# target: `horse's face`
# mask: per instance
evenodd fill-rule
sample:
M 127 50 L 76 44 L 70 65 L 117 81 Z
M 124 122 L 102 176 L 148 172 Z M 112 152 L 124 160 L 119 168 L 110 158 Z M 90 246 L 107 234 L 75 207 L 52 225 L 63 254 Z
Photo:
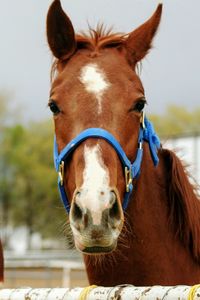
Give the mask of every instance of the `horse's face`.
M 55 0 L 49 10 L 47 21 L 47 34 L 50 47 L 57 60 L 56 75 L 52 85 L 49 105 L 54 114 L 55 127 L 57 144 L 59 152 L 78 134 L 85 129 L 89 128 L 98 127 L 105 129 L 114 135 L 120 143 L 130 160 L 134 160 L 137 147 L 138 134 L 140 125 L 141 112 L 145 104 L 144 91 L 140 80 L 135 72 L 135 65 L 146 53 L 150 47 L 151 41 L 159 23 L 161 11 L 161 5 L 150 20 L 129 35 L 126 39 L 117 35 L 106 37 L 98 36 L 91 38 L 80 37 L 75 38 L 73 27 L 69 19 L 62 10 L 59 0 Z M 124 217 L 122 207 L 123 196 L 125 191 L 124 171 L 118 156 L 112 146 L 102 139 L 94 139 L 90 138 L 80 144 L 71 155 L 65 168 L 64 186 L 71 203 L 70 222 L 76 246 L 80 250 L 86 253 L 103 253 L 112 251 L 116 246 L 119 235 L 123 226 Z
M 53 100 L 61 112 L 56 114 L 54 118 L 55 122 L 56 137 L 59 149 L 61 151 L 69 141 L 86 128 L 95 127 L 101 127 L 112 133 L 121 144 L 128 156 L 134 160 L 140 121 L 140 110 L 144 104 L 144 93 L 141 83 L 124 58 L 118 51 L 111 49 L 105 49 L 94 58 L 90 56 L 91 51 L 83 50 L 73 56 L 68 62 L 63 64 L 52 86 L 50 106 Z M 71 198 L 70 223 L 74 234 L 76 246 L 81 250 L 88 251 L 100 250 L 109 251 L 115 247 L 117 238 L 123 225 L 123 213 L 121 203 L 125 190 L 124 171 L 115 150 L 104 139 L 88 139 L 75 150 L 66 167 L 64 184 L 70 200 Z

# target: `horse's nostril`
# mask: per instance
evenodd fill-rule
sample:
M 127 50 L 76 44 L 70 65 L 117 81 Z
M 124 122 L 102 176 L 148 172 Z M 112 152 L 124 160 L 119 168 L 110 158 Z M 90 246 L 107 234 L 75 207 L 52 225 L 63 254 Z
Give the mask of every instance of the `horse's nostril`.
M 72 210 L 73 219 L 76 220 L 74 219 L 78 220 L 77 219 L 79 220 L 82 219 L 82 215 L 83 216 L 81 208 L 75 203 L 74 204 Z
M 84 214 L 83 221 L 84 226 L 85 228 L 88 227 L 88 222 L 89 222 L 88 218 L 88 214 Z
M 120 205 L 118 202 L 117 197 L 114 191 L 112 191 L 111 194 L 111 199 L 110 201 L 111 207 L 109 211 L 109 215 L 111 218 L 115 218 L 119 219 L 120 217 L 120 209 L 119 205 Z
M 109 216 L 112 218 L 118 218 L 120 215 L 119 207 L 117 202 L 115 202 L 109 212 Z
M 114 191 L 111 191 L 110 194 L 110 204 L 112 207 L 117 200 L 117 197 Z
M 76 191 L 76 196 L 74 197 L 79 198 L 81 196 L 81 192 L 79 190 L 77 193 Z

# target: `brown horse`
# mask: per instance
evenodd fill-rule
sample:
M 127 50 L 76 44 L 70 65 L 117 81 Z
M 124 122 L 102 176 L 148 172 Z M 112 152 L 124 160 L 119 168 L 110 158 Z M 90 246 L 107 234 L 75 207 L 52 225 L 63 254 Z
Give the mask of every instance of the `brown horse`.
M 47 18 L 47 35 L 49 46 L 55 58 L 52 71 L 52 86 L 50 94 L 49 106 L 54 115 L 57 152 L 65 156 L 64 162 L 58 166 L 60 175 L 59 182 L 61 196 L 65 197 L 64 204 L 68 210 L 68 200 L 70 204 L 69 220 L 75 243 L 77 249 L 84 253 L 84 259 L 90 284 L 110 286 L 124 283 L 138 285 L 152 285 L 156 284 L 167 285 L 186 284 L 191 285 L 200 281 L 200 205 L 194 188 L 190 183 L 181 162 L 173 152 L 160 148 L 158 152 L 159 164 L 155 168 L 149 141 L 143 143 L 143 159 L 136 179 L 124 172 L 122 159 L 111 142 L 100 136 L 89 136 L 83 138 L 89 128 L 100 128 L 112 135 L 119 143 L 131 163 L 138 159 L 138 137 L 142 127 L 141 122 L 142 111 L 146 103 L 144 89 L 137 73 L 137 66 L 151 48 L 151 44 L 160 22 L 162 7 L 161 3 L 150 19 L 128 35 L 115 34 L 110 31 L 106 32 L 101 26 L 94 30 L 90 29 L 88 34 L 76 35 L 70 20 L 61 7 L 60 0 L 55 0 L 50 7 Z M 132 181 L 134 186 L 127 209 L 122 209 L 125 195 Z M 71 147 L 65 148 L 69 142 Z M 69 154 L 66 159 L 66 150 Z
M 2 244 L 0 239 L 0 282 L 3 282 L 4 276 L 4 264 L 3 253 L 3 249 Z

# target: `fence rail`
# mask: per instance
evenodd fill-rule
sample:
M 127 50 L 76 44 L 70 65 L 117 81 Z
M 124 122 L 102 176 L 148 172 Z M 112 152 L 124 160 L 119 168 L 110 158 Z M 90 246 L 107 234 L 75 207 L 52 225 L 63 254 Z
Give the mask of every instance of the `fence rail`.
M 83 287 L 89 284 L 88 282 L 83 261 L 77 255 L 72 258 L 68 252 L 60 255 L 55 252 L 51 255 L 49 252 L 41 253 L 34 253 L 30 255 L 28 254 L 21 256 L 11 253 L 5 252 L 5 279 L 3 287 L 5 288 L 14 289 L 20 287 L 45 288 L 45 287 L 52 288 L 56 287 L 65 288 Z
M 45 289 L 33 289 L 29 288 L 19 289 L 4 289 L 0 290 L 0 300 L 67 300 L 120 300 L 186 300 L 200 300 L 200 285 L 191 286 L 162 286 L 142 287 L 138 287 L 127 285 L 120 285 L 122 286 L 110 287 L 100 287 L 92 286 L 85 288 L 81 288 L 67 289 L 63 288 Z

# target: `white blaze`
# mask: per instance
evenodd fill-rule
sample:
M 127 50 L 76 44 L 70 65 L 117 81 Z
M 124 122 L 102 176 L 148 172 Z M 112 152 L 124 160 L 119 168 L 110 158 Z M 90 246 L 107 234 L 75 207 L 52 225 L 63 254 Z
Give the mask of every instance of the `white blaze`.
M 83 83 L 87 92 L 94 94 L 96 96 L 98 103 L 98 113 L 100 114 L 102 111 L 102 99 L 104 92 L 109 88 L 110 84 L 107 79 L 105 73 L 99 68 L 97 64 L 92 64 L 92 63 L 85 66 L 81 69 L 80 81 Z
M 108 170 L 103 163 L 101 155 L 100 147 L 97 145 L 92 148 L 85 146 L 84 150 L 85 168 L 83 174 L 83 183 L 80 190 L 81 192 L 80 196 L 77 200 L 81 207 L 85 209 L 89 209 L 93 219 L 93 224 L 98 225 L 101 223 L 102 212 L 106 209 L 110 207 L 110 199 L 109 174 Z

